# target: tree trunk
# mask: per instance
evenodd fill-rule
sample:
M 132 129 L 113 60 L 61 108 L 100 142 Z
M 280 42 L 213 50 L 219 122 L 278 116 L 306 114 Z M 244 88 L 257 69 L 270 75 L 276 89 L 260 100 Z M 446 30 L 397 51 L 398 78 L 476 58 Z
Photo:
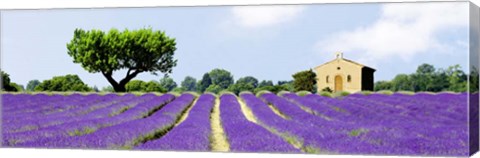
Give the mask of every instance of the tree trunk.
M 118 82 L 112 77 L 112 72 L 102 72 L 102 73 L 107 80 L 112 86 L 114 88 L 115 92 L 126 92 L 126 87 L 125 89 L 126 84 L 140 73 L 143 72 L 137 70 L 130 74 L 131 70 L 129 70 L 125 78 Z
M 112 85 L 116 93 L 117 92 L 126 92 L 126 90 L 125 85 L 115 84 L 117 85 Z

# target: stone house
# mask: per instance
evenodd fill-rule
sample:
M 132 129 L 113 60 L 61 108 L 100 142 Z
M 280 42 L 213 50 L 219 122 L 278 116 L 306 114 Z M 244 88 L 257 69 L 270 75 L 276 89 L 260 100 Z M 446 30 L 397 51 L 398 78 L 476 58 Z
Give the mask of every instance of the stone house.
M 376 70 L 372 68 L 355 62 L 347 59 L 343 58 L 343 53 L 338 52 L 340 53 L 336 53 L 336 57 L 335 59 L 313 68 L 317 76 L 317 87 L 319 92 L 324 88 L 328 87 L 335 92 L 340 91 L 346 91 L 352 93 L 360 91 L 373 91 L 374 85 L 374 73 Z

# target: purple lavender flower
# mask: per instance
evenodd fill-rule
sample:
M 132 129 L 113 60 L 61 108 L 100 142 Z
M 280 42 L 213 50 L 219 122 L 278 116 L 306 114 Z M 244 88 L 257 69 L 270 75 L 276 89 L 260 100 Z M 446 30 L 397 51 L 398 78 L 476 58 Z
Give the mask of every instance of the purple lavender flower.
M 181 123 L 170 131 L 165 135 L 159 139 L 153 140 L 140 145 L 135 149 L 146 150 L 174 150 L 203 151 L 210 151 L 209 145 L 210 145 L 209 137 L 211 132 L 210 117 L 211 112 L 215 101 L 215 96 L 208 94 L 204 94 L 199 97 L 196 103 L 190 111 L 186 119 Z

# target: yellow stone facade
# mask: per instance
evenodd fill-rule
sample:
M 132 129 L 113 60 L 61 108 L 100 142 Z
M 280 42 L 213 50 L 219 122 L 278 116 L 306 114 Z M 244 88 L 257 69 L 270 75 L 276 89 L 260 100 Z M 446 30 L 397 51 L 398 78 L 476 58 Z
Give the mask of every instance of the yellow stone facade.
M 340 91 L 346 91 L 352 93 L 368 90 L 371 91 L 373 90 L 374 80 L 374 75 L 375 69 L 360 64 L 344 58 L 342 53 L 336 53 L 336 58 L 333 60 L 313 68 L 317 76 L 317 90 L 320 91 L 325 88 L 328 87 L 335 92 Z

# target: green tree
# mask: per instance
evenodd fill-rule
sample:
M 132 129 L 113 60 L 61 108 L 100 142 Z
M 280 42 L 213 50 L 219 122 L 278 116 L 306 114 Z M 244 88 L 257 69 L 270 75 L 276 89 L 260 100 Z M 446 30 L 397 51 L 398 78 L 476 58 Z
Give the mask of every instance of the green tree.
M 428 64 L 424 63 L 417 67 L 416 73 L 419 74 L 433 74 L 435 71 L 435 69 L 433 65 Z
M 186 91 L 183 87 L 178 87 L 174 88 L 171 92 L 182 93 Z
M 25 88 L 29 91 L 34 91 L 35 87 L 39 85 L 40 83 L 40 81 L 38 80 L 32 80 L 27 83 L 27 88 Z
M 268 86 L 260 86 L 254 89 L 254 93 L 259 93 L 257 92 L 262 91 L 264 90 L 269 91 L 273 93 L 278 93 L 279 91 L 277 88 L 279 87 L 271 86 L 266 85 Z
M 232 74 L 228 71 L 223 69 L 214 69 L 208 73 L 211 79 L 213 85 L 218 85 L 222 90 L 228 88 L 232 83 L 233 85 L 234 81 Z
M 450 91 L 461 92 L 467 91 L 467 76 L 461 69 L 460 65 L 456 64 L 458 65 L 449 66 L 447 70 L 446 71 L 446 75 L 448 76 L 448 80 L 450 84 L 449 89 Z
M 94 30 L 86 31 L 78 28 L 74 32 L 73 39 L 67 45 L 68 53 L 73 59 L 73 63 L 80 63 L 84 69 L 91 73 L 101 73 L 113 87 L 116 92 L 126 92 L 125 85 L 139 74 L 145 72 L 150 72 L 155 75 L 159 72 L 166 74 L 171 73 L 174 66 L 176 66 L 177 60 L 172 59 L 176 48 L 176 43 L 174 38 L 170 38 L 163 31 L 155 31 L 150 28 L 136 30 L 125 30 L 122 32 L 116 29 L 112 29 L 107 33 L 100 30 Z M 119 70 L 127 70 L 126 76 L 122 79 L 118 81 L 112 77 L 113 72 Z
M 221 91 L 224 90 L 223 88 L 218 85 L 215 85 L 214 84 L 210 85 L 210 86 L 206 88 L 205 92 L 211 92 L 217 94 Z
M 239 83 L 233 84 L 229 86 L 227 90 L 234 93 L 238 95 L 240 92 L 244 91 L 248 91 L 253 92 L 255 88 L 252 84 L 243 82 L 241 82 Z
M 95 92 L 99 92 L 100 91 L 96 85 L 91 89 Z
M 191 91 L 195 91 L 196 89 L 196 79 L 190 76 L 186 76 L 184 80 L 181 83 L 181 87 L 184 89 L 182 90 Z
M 25 90 L 24 86 L 13 82 L 12 83 L 11 81 L 10 86 L 14 88 L 13 89 L 12 91 L 20 92 L 21 91 L 25 91 Z
M 262 80 L 257 87 L 261 87 L 272 86 L 273 88 L 274 85 L 272 81 L 270 80 L 266 81 L 268 80 Z
M 101 91 L 104 92 L 115 92 L 112 86 L 105 86 L 107 87 L 103 87 Z
M 145 90 L 145 87 L 146 83 L 144 81 L 140 80 L 133 80 L 128 83 L 127 83 L 125 87 L 126 87 L 126 91 L 129 92 L 133 92 L 138 91 L 136 92 L 141 92 Z
M 301 91 L 303 90 L 312 92 L 315 90 L 316 78 L 316 74 L 310 69 L 311 70 L 307 70 L 296 73 L 293 75 L 292 75 L 294 79 L 293 83 L 294 91 Z
M 144 86 L 144 92 L 159 92 L 164 93 L 168 91 L 163 87 L 162 87 L 160 83 L 155 81 L 148 81 L 150 82 L 146 82 Z
M 151 81 L 147 82 L 139 80 L 133 80 L 126 84 L 127 93 L 128 92 L 136 92 L 134 91 L 141 92 L 161 92 L 163 93 L 167 91 L 167 90 L 160 85 L 161 84 L 155 81 Z
M 425 91 L 429 90 L 432 82 L 435 74 L 435 67 L 432 65 L 424 63 L 417 67 L 416 73 L 415 74 L 411 74 L 410 76 L 412 83 L 413 91 L 417 92 L 418 91 Z
M 250 76 L 246 76 L 246 77 L 239 78 L 236 83 L 237 84 L 249 84 L 253 86 L 254 88 L 258 87 L 258 80 L 254 77 Z
M 478 92 L 479 90 L 479 73 L 478 68 L 477 68 L 473 66 L 472 66 L 470 74 L 469 73 L 470 83 L 469 92 Z
M 17 87 L 12 86 L 10 79 L 9 74 L 4 72 L 5 71 L 1 71 L 1 72 L 0 76 L 1 74 L 2 84 L 2 90 L 7 91 L 18 91 L 17 88 Z
M 161 79 L 160 80 L 160 85 L 168 91 L 172 91 L 173 89 L 177 87 L 177 83 L 171 78 L 166 76 Z
M 375 91 L 386 90 L 392 90 L 392 86 L 393 87 L 391 82 L 387 81 L 377 81 L 374 85 L 374 89 Z
M 431 79 L 433 79 L 427 85 L 427 91 L 438 92 L 448 90 L 449 84 L 448 77 L 443 69 L 438 69 L 432 77 Z
M 395 91 L 413 91 L 413 88 L 410 76 L 406 74 L 398 74 L 391 82 L 391 86 L 390 90 Z
M 200 81 L 199 80 L 196 87 L 197 89 L 197 91 L 202 92 L 204 92 L 212 83 L 209 73 L 205 73 Z
M 278 81 L 277 83 L 278 85 L 289 84 L 293 83 L 293 80 L 289 80 L 291 81 Z
M 294 90 L 293 84 L 293 80 L 289 80 L 291 81 L 280 81 L 276 82 L 278 83 L 277 85 L 281 87 L 280 89 L 282 90 L 289 91 L 293 92 Z
M 84 92 L 91 91 L 91 88 L 87 85 L 76 75 L 75 75 L 67 74 L 69 75 L 61 76 L 56 76 L 49 80 L 45 80 L 38 85 L 34 90 L 37 91 L 63 91 L 61 92 L 68 91 L 80 91 Z

